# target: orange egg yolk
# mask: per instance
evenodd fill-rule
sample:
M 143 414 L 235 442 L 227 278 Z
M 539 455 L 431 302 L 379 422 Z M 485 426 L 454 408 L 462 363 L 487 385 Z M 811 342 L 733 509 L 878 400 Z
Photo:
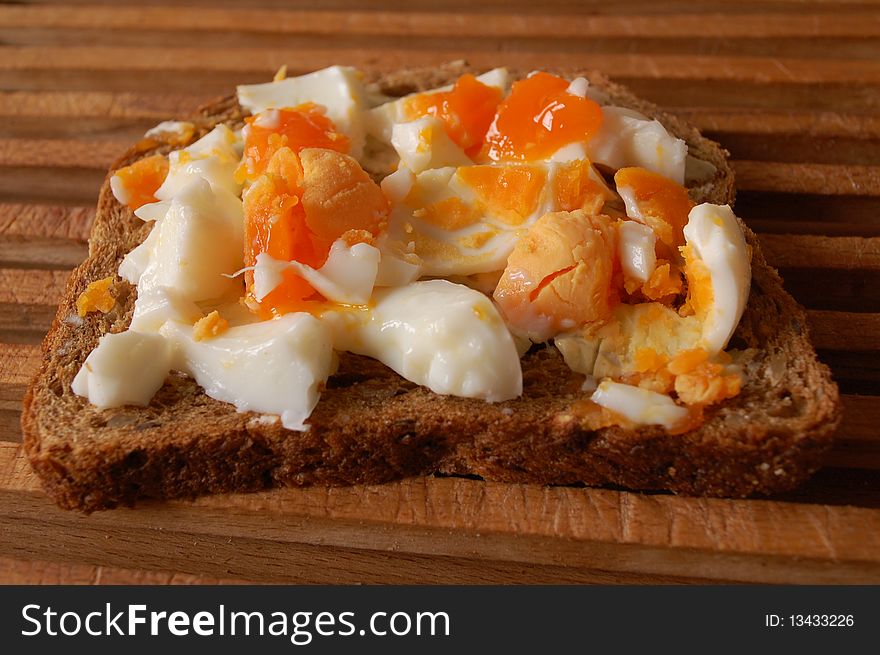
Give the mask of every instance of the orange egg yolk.
M 598 214 L 605 203 L 605 190 L 591 175 L 592 171 L 590 162 L 585 160 L 575 160 L 560 166 L 556 173 L 553 190 L 557 210 L 572 211 L 583 208 L 588 214 Z
M 129 195 L 128 205 L 130 209 L 135 210 L 146 204 L 156 202 L 155 193 L 162 184 L 167 176 L 169 168 L 168 159 L 162 155 L 154 155 L 140 160 L 130 165 L 117 170 L 114 174 L 120 178 Z
M 432 116 L 442 121 L 448 136 L 471 157 L 480 150 L 485 135 L 494 117 L 502 96 L 500 89 L 483 84 L 472 75 L 464 74 L 456 83 L 450 91 L 418 94 L 406 100 L 404 104 L 404 112 L 409 121 L 425 116 Z
M 516 165 L 504 166 L 477 166 L 459 167 L 457 174 L 463 183 L 470 187 L 475 193 L 479 208 L 489 214 L 514 226 L 521 225 L 536 209 L 547 178 L 546 171 L 541 167 Z
M 236 172 L 237 181 L 253 181 L 264 172 L 273 155 L 282 147 L 290 147 L 296 154 L 305 148 L 323 148 L 347 153 L 351 144 L 349 138 L 336 130 L 334 123 L 326 116 L 322 107 L 313 103 L 306 103 L 296 107 L 278 110 L 277 124 L 269 127 L 260 124 L 256 117 L 249 117 L 245 119 L 249 126 L 245 142 L 242 164 Z
M 244 195 L 245 233 L 244 261 L 247 266 L 255 265 L 258 254 L 265 253 L 279 261 L 295 261 L 319 269 L 326 261 L 332 243 L 341 237 L 350 244 L 373 239 L 387 226 L 388 203 L 381 191 L 353 158 L 332 150 L 309 148 L 301 150 L 298 157 L 290 147 L 284 146 L 277 150 L 269 161 L 264 174 L 258 177 Z M 290 270 L 284 270 L 282 283 L 258 302 L 253 295 L 254 272 L 245 273 L 246 289 L 250 307 L 263 319 L 294 311 L 305 311 L 322 299 L 309 283 Z
M 658 254 L 670 258 L 674 255 L 675 249 L 684 244 L 683 229 L 687 222 L 689 212 L 695 206 L 684 187 L 663 176 L 639 167 L 619 169 L 614 178 L 617 188 L 632 188 L 636 202 L 645 221 L 654 231 L 660 243 L 666 247 L 658 249 Z
M 510 94 L 500 105 L 496 116 L 488 130 L 482 154 L 491 161 L 532 160 L 547 159 L 561 148 L 571 143 L 588 141 L 600 128 L 602 121 L 602 113 L 598 104 L 591 100 L 567 93 L 569 82 L 559 77 L 546 73 L 540 72 L 513 84 Z

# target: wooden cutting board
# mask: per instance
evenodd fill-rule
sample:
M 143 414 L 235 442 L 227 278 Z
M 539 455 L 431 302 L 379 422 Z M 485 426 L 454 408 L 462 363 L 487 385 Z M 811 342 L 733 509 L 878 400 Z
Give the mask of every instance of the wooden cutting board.
M 111 4 L 59 6 L 45 3 L 0 5 L 0 350 L 0 582 L 200 582 L 231 581 L 319 582 L 880 582 L 880 233 L 880 7 L 874 2 L 602 2 L 501 0 L 447 3 L 440 10 L 425 0 L 409 3 L 343 0 L 300 2 L 294 10 L 272 0 L 244 4 L 216 0 L 175 6 L 170 1 L 140 8 Z M 284 62 L 294 74 L 335 63 L 384 68 L 435 63 L 460 57 L 482 66 L 589 66 L 602 69 L 638 93 L 686 117 L 731 151 L 738 180 L 737 212 L 759 233 L 769 260 L 782 271 L 788 289 L 808 308 L 815 343 L 841 386 L 847 412 L 826 467 L 798 492 L 770 500 L 700 499 L 603 489 L 547 488 L 448 478 L 417 479 L 376 487 L 288 490 L 160 503 L 86 516 L 57 510 L 42 492 L 21 451 L 20 408 L 25 386 L 38 364 L 40 344 L 71 268 L 83 259 L 98 186 L 115 158 L 148 127 L 163 119 L 182 116 L 238 83 L 266 80 Z

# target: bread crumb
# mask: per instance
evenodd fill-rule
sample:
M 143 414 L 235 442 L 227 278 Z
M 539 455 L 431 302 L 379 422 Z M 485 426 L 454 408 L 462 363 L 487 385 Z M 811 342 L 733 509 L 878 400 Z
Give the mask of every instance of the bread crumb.
M 285 80 L 287 76 L 288 68 L 286 64 L 282 64 L 279 68 L 273 77 L 273 82 L 279 82 Z
M 110 291 L 113 281 L 113 277 L 108 277 L 90 283 L 77 299 L 76 304 L 78 316 L 81 318 L 92 312 L 99 311 L 105 314 L 112 310 L 116 303 L 116 301 Z
M 216 337 L 226 331 L 229 327 L 228 321 L 220 316 L 218 311 L 214 310 L 209 314 L 196 322 L 193 327 L 193 337 L 195 341 L 202 341 L 202 340 Z
M 280 419 L 279 415 L 269 414 L 265 414 L 253 417 L 249 422 L 251 426 L 264 425 L 269 426 L 278 423 Z

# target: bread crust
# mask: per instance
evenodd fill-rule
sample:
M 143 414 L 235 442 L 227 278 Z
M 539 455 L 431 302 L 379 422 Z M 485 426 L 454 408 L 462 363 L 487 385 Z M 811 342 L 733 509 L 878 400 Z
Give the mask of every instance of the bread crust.
M 25 451 L 48 493 L 62 507 L 89 511 L 133 504 L 137 499 L 191 497 L 208 493 L 250 491 L 285 485 L 381 483 L 405 477 L 439 473 L 474 475 L 496 481 L 550 485 L 613 485 L 640 490 L 665 490 L 688 495 L 735 497 L 784 492 L 798 485 L 820 466 L 841 414 L 837 387 L 812 347 L 803 309 L 785 292 L 777 272 L 766 263 L 753 231 L 742 226 L 753 254 L 751 299 L 730 345 L 753 354 L 745 359 L 745 382 L 741 395 L 707 409 L 705 423 L 696 430 L 675 436 L 658 427 L 592 429 L 579 405 L 588 395 L 580 390 L 583 377 L 570 371 L 554 347 L 536 348 L 522 359 L 524 390 L 522 398 L 500 403 L 438 395 L 405 380 L 377 361 L 345 353 L 310 419 L 311 430 L 297 434 L 206 396 L 192 379 L 172 373 L 149 406 L 98 410 L 70 390 L 70 382 L 101 335 L 127 329 L 137 290 L 115 274 L 123 256 L 146 237 L 151 228 L 112 198 L 108 176 L 100 192 L 87 260 L 72 273 L 52 327 L 43 344 L 43 364 L 26 393 L 22 423 Z M 735 181 L 724 150 L 681 119 L 666 114 L 595 72 L 555 71 L 567 75 L 584 75 L 615 103 L 657 118 L 673 133 L 689 142 L 690 153 L 716 166 L 715 179 L 688 190 L 697 202 L 733 203 Z M 397 95 L 449 83 L 468 68 L 461 62 L 440 67 L 367 76 L 387 95 Z M 92 314 L 76 322 L 75 300 L 90 281 L 115 275 L 116 308 L 108 314 Z M 233 96 L 204 107 L 195 121 L 197 138 L 219 122 L 240 126 L 244 113 Z M 180 146 L 146 139 L 132 147 L 113 169 L 147 155 Z

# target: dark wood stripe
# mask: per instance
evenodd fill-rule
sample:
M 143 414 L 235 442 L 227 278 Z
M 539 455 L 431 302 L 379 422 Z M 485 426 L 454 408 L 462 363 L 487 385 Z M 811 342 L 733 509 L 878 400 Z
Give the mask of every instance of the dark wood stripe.
M 15 6 L 0 7 L 0 22 L 14 28 L 44 27 L 66 31 L 87 28 L 121 32 L 140 31 L 146 23 L 154 31 L 191 32 L 220 32 L 334 35 L 338 34 L 460 37 L 464 36 L 509 37 L 537 35 L 560 37 L 624 37 L 635 39 L 661 34 L 677 38 L 696 36 L 719 37 L 811 38 L 832 37 L 880 37 L 880 26 L 874 13 L 826 15 L 812 14 L 808 11 L 791 15 L 776 15 L 765 13 L 695 13 L 691 6 L 686 13 L 607 15 L 579 15 L 575 12 L 523 17 L 505 7 L 489 21 L 472 20 L 468 14 L 452 11 L 412 12 L 405 6 L 388 6 L 388 12 L 354 10 L 344 13 L 308 10 L 300 6 L 292 10 L 268 10 L 253 6 L 232 8 L 179 6 L 174 8 L 117 6 L 111 13 L 100 7 L 37 7 Z
M 16 410 L 3 408 L 0 408 L 0 441 L 19 443 L 22 441 L 22 434 L 20 422 L 21 420 L 21 413 L 20 409 Z
M 52 120 L 45 116 L 17 116 L 0 119 L 0 140 L 24 139 L 34 141 L 42 139 L 79 141 L 81 148 L 88 148 L 91 142 L 110 140 L 117 142 L 135 143 L 143 137 L 144 132 L 159 122 L 155 119 L 75 117 L 61 116 L 59 120 Z M 169 113 L 165 118 L 173 118 Z
M 306 72 L 343 61 L 362 66 L 366 64 L 381 71 L 410 66 L 428 66 L 460 57 L 461 49 L 452 43 L 441 49 L 428 51 L 388 48 L 379 50 L 339 47 L 331 41 L 317 49 L 216 48 L 210 47 L 120 47 L 88 46 L 66 47 L 4 47 L 0 59 L 0 71 L 37 71 L 52 70 L 58 72 L 89 70 L 94 74 L 119 70 L 120 61 L 132 72 L 182 71 L 191 74 L 197 71 L 224 71 L 237 74 L 256 73 L 271 75 L 281 64 L 288 64 L 291 73 Z M 588 64 L 614 77 L 625 78 L 633 77 L 669 80 L 717 80 L 731 84 L 748 81 L 769 83 L 880 85 L 880 63 L 862 60 L 822 59 L 700 56 L 686 55 L 653 55 L 648 58 L 637 54 L 593 53 Z M 481 68 L 505 65 L 527 69 L 549 67 L 584 67 L 584 57 L 580 53 L 512 51 L 502 52 L 469 52 L 468 61 Z
M 0 166 L 0 203 L 14 203 L 72 205 L 94 205 L 105 176 L 105 171 L 100 169 L 86 169 L 51 167 L 32 167 L 28 168 Z
M 812 108 L 817 111 L 876 113 L 880 110 L 880 84 L 853 84 L 831 81 L 822 83 L 804 84 L 780 81 L 771 83 L 742 79 L 734 84 L 721 80 L 691 80 L 685 83 L 675 80 L 658 79 L 635 75 L 615 75 L 615 79 L 623 83 L 640 96 L 666 107 L 688 109 L 695 107 L 731 108 L 778 111 L 789 108 L 794 109 Z M 6 73 L 0 73 L 0 80 L 5 79 Z
M 72 268 L 82 262 L 88 254 L 88 247 L 85 243 L 64 239 L 45 237 L 6 236 L 0 239 L 0 267 L 7 268 L 27 268 L 64 270 Z
M 41 237 L 85 241 L 88 237 L 96 211 L 93 203 L 88 206 L 66 206 L 39 204 L 0 203 L 0 236 Z
M 876 351 L 866 352 L 849 352 L 826 350 L 817 350 L 820 360 L 830 367 L 835 380 L 838 384 L 842 393 L 852 395 L 880 395 L 880 352 Z
M 795 225 L 801 222 L 812 223 L 818 227 L 824 223 L 827 227 L 827 231 L 819 230 L 812 234 L 880 236 L 880 223 L 876 220 L 880 213 L 880 198 L 864 196 L 825 196 L 817 194 L 738 190 L 735 208 L 738 215 L 742 217 L 752 226 L 754 218 L 766 221 L 785 221 Z M 846 232 L 839 226 L 859 226 L 861 231 Z M 810 233 L 792 228 L 795 232 Z
M 795 135 L 749 134 L 708 131 L 703 134 L 716 141 L 729 151 L 734 159 L 768 162 L 801 163 L 811 163 L 829 165 L 863 165 L 876 166 L 880 165 L 880 140 L 860 138 L 834 137 L 819 137 L 808 135 Z
M 0 27 L 0 40 L 6 46 L 78 46 L 85 42 L 104 47 L 175 47 L 183 43 L 204 43 L 216 48 L 293 48 L 312 50 L 328 46 L 328 39 L 341 46 L 379 52 L 390 49 L 402 49 L 415 52 L 440 52 L 444 58 L 451 58 L 450 49 L 468 53 L 472 59 L 477 53 L 526 52 L 550 55 L 577 53 L 581 55 L 612 54 L 721 56 L 735 56 L 864 60 L 871 61 L 880 56 L 880 38 L 817 37 L 806 39 L 799 37 L 730 37 L 708 36 L 695 32 L 686 37 L 671 35 L 660 30 L 650 36 L 641 36 L 572 34 L 567 36 L 542 35 L 538 31 L 512 36 L 495 36 L 472 34 L 423 34 L 418 31 L 404 34 L 360 34 L 355 31 L 342 34 L 296 34 L 267 31 L 190 30 L 186 31 L 87 28 L 57 29 L 36 26 L 26 27 Z
M 880 270 L 852 271 L 837 269 L 793 268 L 782 268 L 779 273 L 783 278 L 786 290 L 790 292 L 796 300 L 813 309 L 847 312 L 880 312 Z
M 605 0 L 545 0 L 538 6 L 531 0 L 484 0 L 478 4 L 468 0 L 412 0 L 405 5 L 408 12 L 419 13 L 455 11 L 471 14 L 583 14 L 587 15 L 658 16 L 686 13 L 700 15 L 719 13 L 732 17 L 742 14 L 762 14 L 795 16 L 812 13 L 836 16 L 869 12 L 877 6 L 872 0 L 743 0 L 734 4 L 723 0 L 708 0 L 696 4 L 689 0 L 675 0 L 659 3 L 648 0 L 622 0 L 610 3 Z M 300 10 L 314 10 L 344 12 L 343 16 L 353 11 L 388 12 L 401 10 L 401 3 L 389 0 L 297 0 L 296 8 Z M 187 0 L 186 5 L 211 10 L 219 8 L 242 8 L 238 0 Z M 291 6 L 290 0 L 256 0 L 247 5 L 254 8 L 287 9 Z M 81 5 L 118 6 L 117 0 L 69 0 L 64 4 Z M 175 0 L 142 0 L 138 6 L 165 7 L 178 7 L 180 3 Z M 32 5 L 56 4 L 57 0 L 18 0 L 19 4 Z

